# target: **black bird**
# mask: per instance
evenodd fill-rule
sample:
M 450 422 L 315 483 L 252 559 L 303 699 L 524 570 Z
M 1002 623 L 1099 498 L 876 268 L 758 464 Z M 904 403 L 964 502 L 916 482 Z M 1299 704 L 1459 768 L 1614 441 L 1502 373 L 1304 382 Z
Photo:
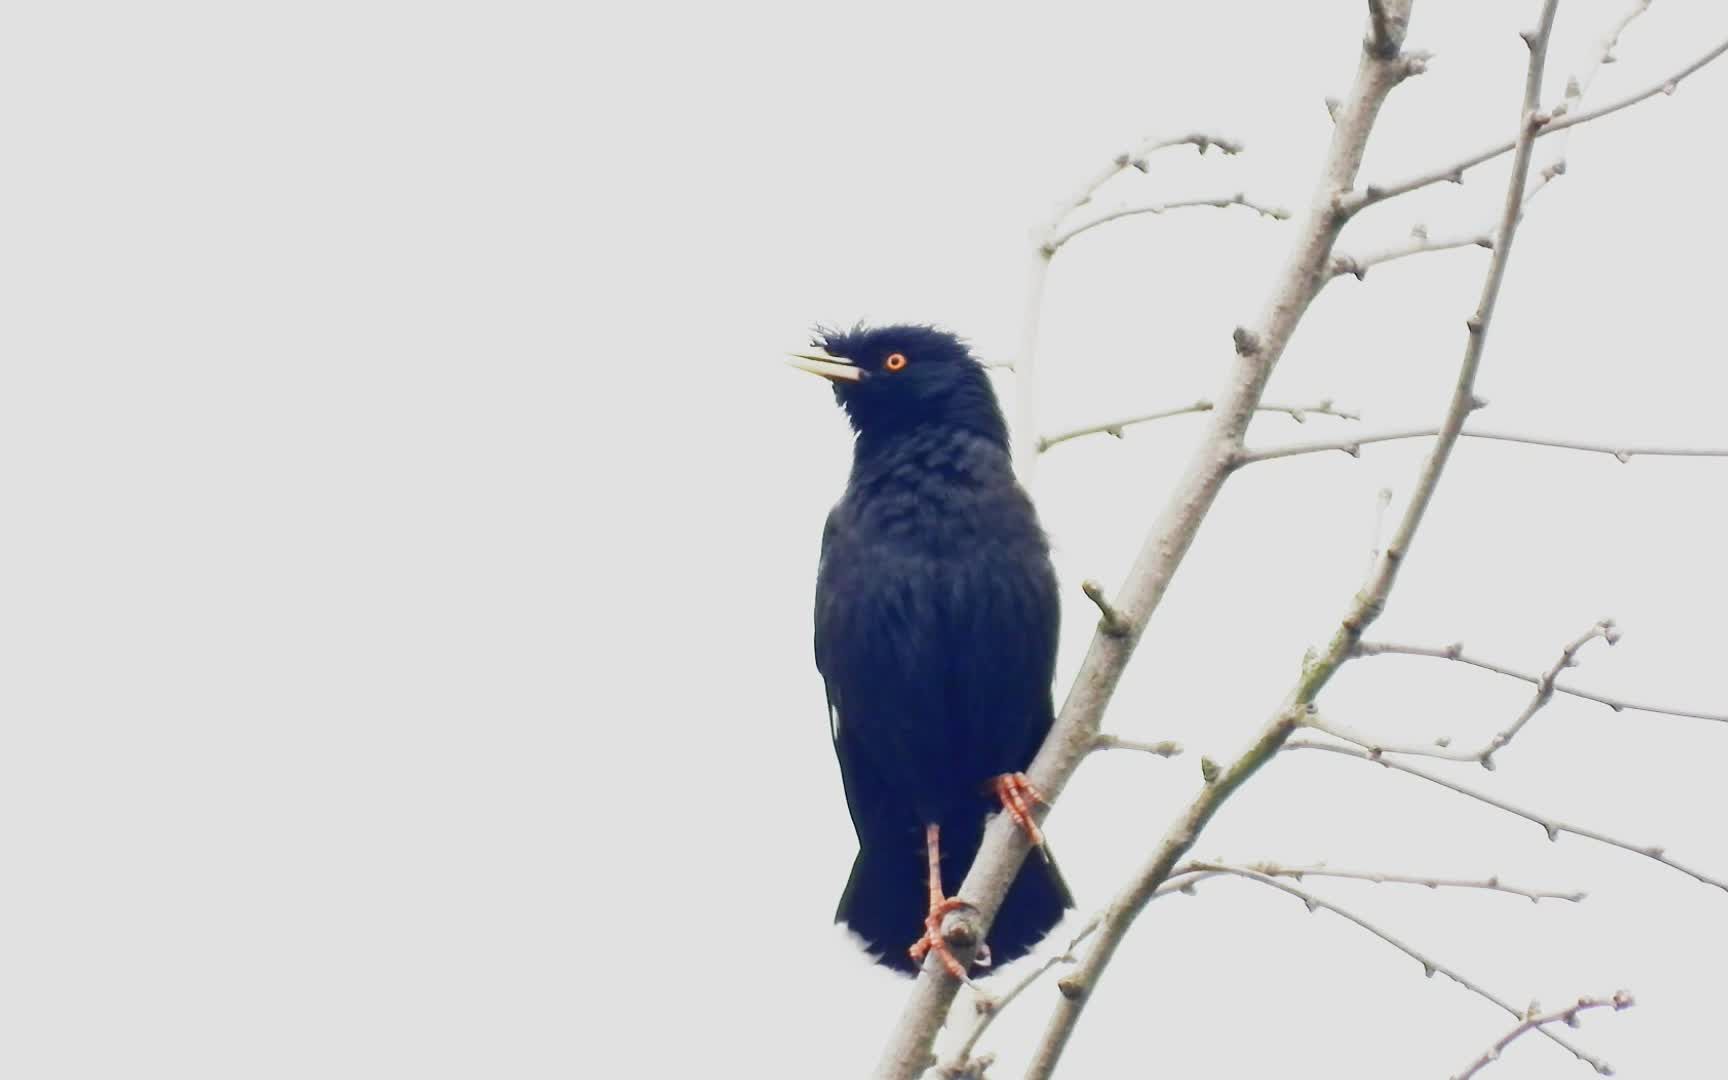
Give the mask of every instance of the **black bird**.
M 979 847 L 987 813 L 1000 807 L 1013 815 L 1036 845 L 1043 841 L 1030 812 L 1038 796 L 1022 774 L 1053 724 L 1052 686 L 1060 602 L 1045 535 L 1011 468 L 1007 427 L 984 370 L 958 338 L 934 327 L 903 325 L 817 333 L 819 353 L 797 354 L 791 364 L 829 379 L 857 435 L 846 492 L 826 519 L 815 601 L 815 659 L 825 682 L 832 734 L 859 850 L 836 914 L 889 967 L 911 975 L 931 950 L 953 976 L 965 974 L 939 934 L 943 915 L 963 904 L 953 898 Z M 994 921 L 988 944 L 993 963 L 1006 963 L 1030 950 L 1074 902 L 1048 855 L 1026 861 Z

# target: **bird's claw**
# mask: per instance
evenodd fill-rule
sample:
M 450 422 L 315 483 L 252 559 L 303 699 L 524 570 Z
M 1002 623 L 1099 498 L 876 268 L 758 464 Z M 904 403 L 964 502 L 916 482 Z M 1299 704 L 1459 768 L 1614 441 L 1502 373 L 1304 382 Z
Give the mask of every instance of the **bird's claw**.
M 969 981 L 965 969 L 954 955 L 942 933 L 942 924 L 946 915 L 956 910 L 971 909 L 975 906 L 957 897 L 938 900 L 932 904 L 925 920 L 925 935 L 908 948 L 908 953 L 914 962 L 921 962 L 927 953 L 935 952 L 946 971 L 958 980 Z
M 1033 816 L 1033 804 L 1049 805 L 1047 801 L 1023 772 L 1001 774 L 992 780 L 992 786 L 1004 809 L 1026 835 L 1031 845 L 1036 848 L 1042 848 L 1044 841 L 1042 833 Z

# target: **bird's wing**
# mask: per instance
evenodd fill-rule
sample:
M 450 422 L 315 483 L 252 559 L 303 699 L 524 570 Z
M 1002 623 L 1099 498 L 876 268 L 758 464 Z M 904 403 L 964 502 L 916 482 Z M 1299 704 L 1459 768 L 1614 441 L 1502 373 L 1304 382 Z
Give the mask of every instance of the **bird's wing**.
M 827 639 L 823 631 L 821 612 L 823 580 L 823 565 L 827 559 L 836 529 L 836 517 L 840 508 L 831 509 L 825 520 L 820 548 L 815 619 L 814 649 L 816 666 L 824 678 L 831 737 L 838 740 L 839 720 Z
M 1012 557 L 973 561 L 960 565 L 952 587 L 964 592 L 969 601 L 949 615 L 947 661 L 947 700 L 949 712 L 967 727 L 965 739 L 980 777 L 1025 769 L 1053 724 L 1052 684 L 1059 631 L 1060 601 L 1056 581 L 1045 553 L 1029 547 Z
M 868 724 L 849 725 L 849 710 L 868 709 L 870 701 L 848 700 L 847 686 L 856 694 L 861 692 L 860 657 L 853 656 L 848 667 L 847 638 L 848 573 L 857 568 L 828 564 L 849 549 L 843 509 L 839 505 L 827 516 L 822 539 L 822 561 L 818 574 L 814 616 L 814 651 L 817 668 L 823 677 L 830 732 L 842 778 L 848 809 L 861 843 L 867 835 L 881 834 L 891 805 L 890 787 L 878 761 L 868 752 L 861 733 Z

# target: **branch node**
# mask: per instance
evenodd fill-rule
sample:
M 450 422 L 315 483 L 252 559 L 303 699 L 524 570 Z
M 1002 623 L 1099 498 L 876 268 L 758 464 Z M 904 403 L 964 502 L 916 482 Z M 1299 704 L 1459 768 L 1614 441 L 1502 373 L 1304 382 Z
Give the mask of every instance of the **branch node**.
M 1238 326 L 1233 332 L 1232 339 L 1236 352 L 1243 357 L 1252 357 L 1260 353 L 1261 345 L 1259 337 L 1252 331 L 1245 327 Z
M 1217 762 L 1209 757 L 1203 756 L 1200 761 L 1201 772 L 1204 782 L 1209 785 L 1216 782 L 1221 773 L 1221 769 Z
M 1093 750 L 1121 749 L 1138 751 L 1166 758 L 1182 755 L 1184 751 L 1182 744 L 1174 740 L 1163 740 L 1151 743 L 1127 739 L 1109 733 L 1100 733 L 1094 737 Z
M 1098 608 L 1100 612 L 1099 631 L 1106 636 L 1113 638 L 1123 638 L 1128 636 L 1131 631 L 1131 621 L 1111 604 L 1104 592 L 1102 585 L 1094 579 L 1088 579 L 1082 582 L 1081 588 L 1083 592 Z M 1121 438 L 1120 428 L 1110 432 Z

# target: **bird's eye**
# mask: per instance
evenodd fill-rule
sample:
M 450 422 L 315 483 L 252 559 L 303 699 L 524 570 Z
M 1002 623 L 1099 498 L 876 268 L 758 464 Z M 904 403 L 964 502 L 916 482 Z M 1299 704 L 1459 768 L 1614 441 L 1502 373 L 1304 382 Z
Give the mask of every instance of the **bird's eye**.
M 901 353 L 892 353 L 884 360 L 884 367 L 891 372 L 897 372 L 903 369 L 907 366 L 907 359 L 905 355 Z

